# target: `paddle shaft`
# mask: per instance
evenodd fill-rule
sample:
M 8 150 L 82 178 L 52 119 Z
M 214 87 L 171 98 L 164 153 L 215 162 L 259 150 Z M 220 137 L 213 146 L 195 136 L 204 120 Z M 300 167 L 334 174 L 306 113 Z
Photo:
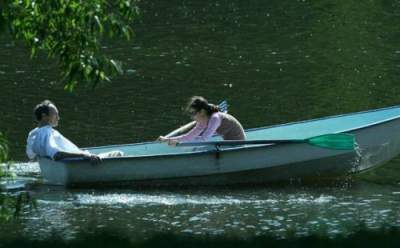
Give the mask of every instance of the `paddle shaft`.
M 223 145 L 229 146 L 242 145 L 263 144 L 271 144 L 300 143 L 306 143 L 309 141 L 307 140 L 227 140 L 223 141 L 219 141 L 201 142 L 188 142 L 178 143 L 177 146 L 201 146 L 206 145 L 225 146 Z
M 171 132 L 164 137 L 169 138 L 174 137 L 187 132 L 193 128 L 196 124 L 196 121 L 193 121 L 189 123 Z
M 296 139 L 274 140 L 243 140 L 239 141 L 235 140 L 220 141 L 202 142 L 187 142 L 177 144 L 183 146 L 202 146 L 206 145 L 223 146 L 247 145 L 256 144 L 282 144 L 305 143 L 324 148 L 340 150 L 354 150 L 356 142 L 355 141 L 354 135 L 348 134 L 340 133 L 338 134 L 327 134 L 313 137 L 305 139 Z

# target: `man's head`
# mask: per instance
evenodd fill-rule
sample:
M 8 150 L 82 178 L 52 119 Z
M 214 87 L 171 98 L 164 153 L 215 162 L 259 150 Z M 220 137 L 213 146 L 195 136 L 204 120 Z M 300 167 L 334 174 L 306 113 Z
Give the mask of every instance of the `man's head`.
M 44 101 L 37 105 L 34 109 L 34 115 L 39 124 L 47 124 L 53 126 L 51 127 L 56 127 L 60 118 L 59 117 L 58 109 L 56 107 L 52 102 L 48 100 L 44 100 Z

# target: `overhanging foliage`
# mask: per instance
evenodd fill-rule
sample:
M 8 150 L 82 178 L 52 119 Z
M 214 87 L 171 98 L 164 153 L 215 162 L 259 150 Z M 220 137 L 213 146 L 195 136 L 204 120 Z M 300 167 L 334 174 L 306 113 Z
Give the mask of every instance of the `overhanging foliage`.
M 139 12 L 137 5 L 138 0 L 37 0 L 6 0 L 3 4 L 1 18 L 12 35 L 17 40 L 22 40 L 31 51 L 31 57 L 35 56 L 39 50 L 45 51 L 49 57 L 58 59 L 61 68 L 63 81 L 67 90 L 71 91 L 79 84 L 83 83 L 95 87 L 100 81 L 110 81 L 111 76 L 124 73 L 119 62 L 105 55 L 101 51 L 102 38 L 124 37 L 128 40 L 132 39 L 133 33 L 131 26 L 134 19 L 138 16 Z

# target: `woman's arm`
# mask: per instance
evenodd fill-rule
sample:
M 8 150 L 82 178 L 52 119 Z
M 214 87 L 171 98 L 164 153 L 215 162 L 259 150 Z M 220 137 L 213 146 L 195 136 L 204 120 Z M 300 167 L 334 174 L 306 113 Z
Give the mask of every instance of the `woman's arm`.
M 182 142 L 192 141 L 193 140 L 201 134 L 204 129 L 204 126 L 199 123 L 196 123 L 196 126 L 187 133 L 179 136 L 173 137 L 167 139 L 168 141 L 171 140 Z
M 215 114 L 210 117 L 207 128 L 206 129 L 201 136 L 196 139 L 196 141 L 205 141 L 212 137 L 214 135 L 221 124 L 222 120 L 219 114 Z

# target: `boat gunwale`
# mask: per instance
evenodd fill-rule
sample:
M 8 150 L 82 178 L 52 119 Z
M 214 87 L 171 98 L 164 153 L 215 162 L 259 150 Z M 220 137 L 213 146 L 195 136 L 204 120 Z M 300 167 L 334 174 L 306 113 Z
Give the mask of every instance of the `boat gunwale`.
M 251 145 L 243 146 L 245 145 L 240 145 L 240 147 L 235 146 L 235 147 L 224 148 L 220 149 L 216 149 L 214 145 L 204 145 L 207 146 L 212 147 L 215 149 L 210 149 L 199 151 L 195 151 L 184 153 L 157 154 L 145 155 L 131 156 L 111 157 L 107 158 L 103 158 L 102 161 L 118 160 L 139 159 L 151 158 L 174 157 L 192 155 L 199 155 L 211 153 L 219 153 L 227 151 L 244 150 L 258 148 L 263 148 L 267 147 L 272 146 L 276 147 L 275 144 L 253 144 L 255 145 Z M 70 163 L 80 162 L 85 161 L 89 161 L 89 159 L 83 158 L 67 158 L 69 159 L 64 159 L 57 161 L 53 161 L 56 162 L 60 162 L 69 164 Z M 292 144 L 281 144 L 284 145 L 294 145 Z
M 299 145 L 297 144 L 272 144 L 243 145 L 219 149 L 217 149 L 215 145 L 203 145 L 205 146 L 214 147 L 214 149 L 210 149 L 199 151 L 184 152 L 164 154 L 139 155 L 137 156 L 133 155 L 129 156 L 115 157 L 107 158 L 103 158 L 104 161 L 133 159 L 148 158 L 173 157 L 180 156 L 195 155 L 211 153 L 230 151 L 242 150 L 258 148 L 264 148 L 281 146 L 286 145 Z M 343 117 L 367 113 L 370 113 L 387 110 L 398 108 L 400 108 L 400 105 L 377 109 L 344 114 L 329 116 L 313 119 L 306 120 L 274 125 L 256 128 L 246 129 L 245 132 L 249 132 L 254 131 L 292 125 L 323 120 Z M 345 133 L 359 130 L 379 125 L 398 119 L 400 119 L 400 115 L 396 115 L 398 116 L 393 117 L 370 123 L 365 125 L 339 131 L 334 133 Z M 82 148 L 86 150 L 89 149 L 101 149 L 125 146 L 134 146 L 152 144 L 159 144 L 153 141 L 149 141 L 151 142 L 147 142 L 124 144 L 122 144 L 103 146 Z M 86 161 L 86 159 L 80 158 L 75 158 L 71 159 L 64 159 L 57 162 L 69 163 L 77 162 Z
M 400 109 L 400 105 L 396 105 L 394 106 L 370 110 L 355 112 L 328 116 L 311 119 L 305 120 L 296 121 L 280 124 L 276 124 L 268 126 L 253 128 L 247 129 L 244 131 L 255 131 L 263 129 L 268 129 L 278 127 L 293 125 L 305 123 L 309 122 L 320 121 L 324 120 L 337 118 L 350 116 L 353 115 L 357 115 L 361 114 L 377 112 L 387 110 L 398 108 Z M 335 133 L 340 133 L 352 131 L 361 129 L 376 125 L 396 119 L 400 118 L 400 113 L 398 116 L 385 119 L 384 119 L 380 121 L 373 122 L 369 124 L 353 128 L 348 129 L 343 131 L 337 132 Z

